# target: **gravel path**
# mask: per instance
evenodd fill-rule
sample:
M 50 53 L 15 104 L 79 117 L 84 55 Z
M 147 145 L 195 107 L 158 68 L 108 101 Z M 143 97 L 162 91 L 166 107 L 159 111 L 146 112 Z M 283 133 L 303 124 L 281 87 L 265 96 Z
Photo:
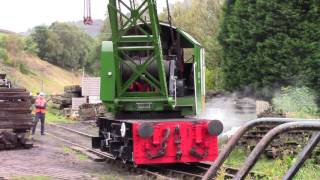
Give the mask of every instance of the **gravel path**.
M 42 136 L 36 135 L 35 138 L 34 148 L 26 150 L 0 151 L 0 178 L 11 179 L 39 176 L 47 177 L 50 179 L 118 179 L 142 179 L 135 175 L 131 175 L 129 172 L 125 172 L 120 168 L 104 162 L 94 162 L 89 159 L 82 160 L 74 151 L 67 150 L 66 145 L 48 136 Z

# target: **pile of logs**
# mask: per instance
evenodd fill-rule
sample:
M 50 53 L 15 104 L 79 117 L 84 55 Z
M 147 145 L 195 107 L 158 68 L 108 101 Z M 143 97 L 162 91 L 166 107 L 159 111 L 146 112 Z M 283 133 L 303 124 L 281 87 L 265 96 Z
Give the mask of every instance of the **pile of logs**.
M 18 147 L 29 147 L 33 144 L 29 144 L 26 137 L 30 130 L 33 124 L 33 119 L 31 113 L 32 98 L 29 93 L 24 89 L 15 88 L 1 87 L 0 90 L 0 150 L 6 149 L 10 149 Z
M 59 95 L 55 95 L 51 96 L 52 102 L 52 106 L 54 109 L 61 110 L 61 112 L 66 108 L 71 108 L 72 102 L 72 98 L 79 97 L 81 97 L 81 87 L 78 85 L 71 85 L 73 86 L 68 86 L 64 87 L 64 94 Z
M 97 104 L 91 104 L 85 103 L 87 104 L 82 104 L 79 108 L 79 116 L 80 120 L 85 121 L 95 120 L 99 117 L 104 115 L 106 112 L 105 106 L 101 103 Z

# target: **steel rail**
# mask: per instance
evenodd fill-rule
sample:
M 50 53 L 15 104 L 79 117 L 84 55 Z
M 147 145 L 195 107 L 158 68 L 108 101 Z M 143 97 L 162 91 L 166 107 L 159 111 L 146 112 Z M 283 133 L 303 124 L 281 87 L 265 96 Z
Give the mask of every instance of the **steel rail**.
M 48 126 L 52 126 L 65 130 L 78 134 L 82 136 L 90 138 L 94 137 L 96 136 L 92 135 L 78 131 L 70 128 L 55 124 L 51 123 L 47 123 L 50 125 Z
M 293 178 L 309 156 L 320 141 L 320 132 L 314 132 L 311 139 L 310 139 L 308 143 L 304 148 L 299 154 L 297 158 L 295 163 L 294 163 L 283 177 L 283 180 L 288 180 L 293 179 Z
M 51 133 L 46 132 L 44 133 L 52 137 L 68 144 L 82 148 L 95 154 L 103 157 L 107 157 L 107 158 L 115 160 L 117 158 L 115 157 L 111 154 L 104 152 L 100 151 L 90 148 L 87 147 L 76 143 L 74 143 L 70 141 L 63 138 L 57 136 Z
M 287 132 L 295 130 L 314 131 L 320 131 L 320 122 L 319 120 L 317 121 L 311 121 L 297 122 L 293 122 L 282 124 L 274 128 L 265 135 L 256 146 L 250 154 L 248 158 L 246 160 L 244 164 L 237 173 L 234 179 L 237 180 L 241 180 L 245 178 L 251 169 L 255 164 L 263 151 L 276 136 L 281 134 Z
M 209 169 L 203 177 L 202 180 L 206 180 L 211 179 L 215 176 L 216 176 L 218 171 L 232 151 L 241 137 L 247 132 L 253 128 L 259 125 L 277 125 L 285 123 L 303 121 L 306 119 L 283 118 L 259 118 L 261 119 L 256 119 L 248 122 L 237 131 L 227 143 L 219 154 L 218 158 L 214 161 Z M 319 120 L 317 119 L 310 119 L 311 121 L 314 120 Z
M 113 156 L 113 155 L 106 152 L 104 152 L 91 148 L 78 144 L 64 138 L 59 137 L 51 133 L 46 132 L 44 133 L 56 139 L 68 144 L 82 148 L 88 151 L 101 157 L 107 158 L 114 161 L 118 158 Z M 152 172 L 152 171 L 136 167 L 133 164 L 131 168 L 135 168 L 136 170 L 144 172 L 149 175 L 157 177 L 161 179 L 166 179 L 169 177 L 166 177 L 156 172 Z M 73 130 L 69 128 L 66 128 L 66 130 L 70 130 L 70 132 L 75 132 L 73 133 L 79 134 L 79 131 Z M 85 133 L 82 133 L 79 135 L 84 134 L 85 136 Z
M 186 172 L 182 170 L 160 167 L 153 166 L 153 168 L 157 169 L 158 171 L 160 170 L 164 172 L 168 172 L 170 174 L 180 175 L 185 177 L 188 176 L 188 178 L 199 179 L 203 178 L 203 173 L 204 173 L 209 169 L 210 165 L 208 164 L 207 164 L 199 163 L 198 167 L 193 164 L 189 164 L 191 168 L 196 168 L 201 169 L 204 171 L 200 173 L 196 173 Z M 112 160 L 116 160 L 116 157 L 115 157 L 111 154 L 87 147 L 73 142 L 64 138 L 59 137 L 51 133 L 45 133 L 49 135 L 49 136 L 53 136 L 52 137 L 68 144 L 82 148 L 99 156 L 107 158 Z M 59 125 L 50 123 L 49 125 L 57 128 L 61 129 L 86 137 L 94 137 L 90 135 L 76 130 Z M 159 172 L 154 172 L 151 170 L 149 170 L 141 168 L 133 167 L 146 173 L 150 175 L 159 177 L 160 178 L 168 179 L 168 178 L 172 179 L 174 177 L 165 177 L 164 175 L 157 173 Z M 232 169 L 237 171 L 238 169 L 228 167 L 224 167 L 226 168 L 226 170 Z M 228 174 L 228 177 L 234 177 L 235 174 Z M 209 167 L 201 167 L 201 164 L 202 164 Z M 189 163 L 185 163 L 186 165 Z

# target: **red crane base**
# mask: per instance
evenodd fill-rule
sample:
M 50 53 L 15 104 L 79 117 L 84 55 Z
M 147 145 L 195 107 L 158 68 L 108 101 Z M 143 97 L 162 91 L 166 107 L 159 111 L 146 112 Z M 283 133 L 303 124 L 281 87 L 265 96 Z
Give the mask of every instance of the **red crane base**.
M 204 120 L 190 121 L 186 121 L 182 120 L 157 122 L 134 122 L 132 127 L 133 143 L 133 161 L 137 164 L 154 164 L 177 163 L 208 161 L 214 161 L 218 156 L 218 137 L 209 133 L 208 127 L 210 121 Z

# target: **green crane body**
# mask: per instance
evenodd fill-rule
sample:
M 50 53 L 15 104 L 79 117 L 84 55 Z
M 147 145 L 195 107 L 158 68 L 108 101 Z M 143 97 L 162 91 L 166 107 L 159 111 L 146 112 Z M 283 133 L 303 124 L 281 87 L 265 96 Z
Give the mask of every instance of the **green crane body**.
M 166 69 L 167 62 L 164 58 L 161 35 L 163 26 L 159 22 L 155 0 L 144 0 L 139 4 L 133 4 L 127 5 L 121 0 L 109 0 L 108 10 L 112 32 L 112 41 L 104 41 L 102 45 L 101 68 L 101 98 L 109 111 L 114 113 L 129 112 L 177 112 L 183 115 L 195 115 L 201 112 L 204 102 L 205 85 L 204 74 L 205 69 L 204 62 L 204 50 L 201 45 L 191 36 L 182 30 L 177 28 L 175 29 L 177 34 L 193 48 L 193 62 L 189 62 L 183 61 L 186 66 L 193 66 L 194 81 L 192 86 L 193 88 L 193 93 L 183 96 L 177 96 L 176 93 L 170 95 L 168 87 L 170 83 Z M 133 91 L 129 89 L 138 81 L 145 82 L 152 91 Z M 158 68 L 152 73 L 150 72 L 151 66 Z M 125 69 L 129 72 L 129 76 L 125 77 Z M 134 34 L 128 32 L 132 31 L 139 32 Z M 187 76 L 180 79 L 188 79 Z M 125 13 L 122 9 L 126 9 Z M 144 57 L 136 57 L 142 55 Z

